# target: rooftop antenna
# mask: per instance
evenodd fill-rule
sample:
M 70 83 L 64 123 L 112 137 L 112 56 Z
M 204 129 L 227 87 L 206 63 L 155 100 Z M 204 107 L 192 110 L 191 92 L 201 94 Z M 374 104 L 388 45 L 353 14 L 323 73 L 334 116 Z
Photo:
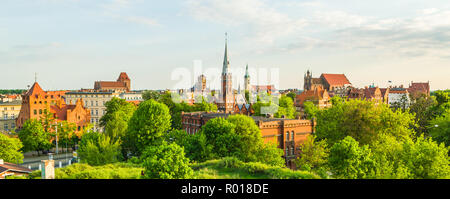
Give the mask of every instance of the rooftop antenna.
M 35 82 L 37 82 L 37 72 L 35 72 Z

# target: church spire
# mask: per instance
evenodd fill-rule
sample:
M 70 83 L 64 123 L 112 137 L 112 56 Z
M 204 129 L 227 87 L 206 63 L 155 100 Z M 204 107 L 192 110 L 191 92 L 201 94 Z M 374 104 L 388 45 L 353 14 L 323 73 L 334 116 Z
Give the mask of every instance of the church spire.
M 227 33 L 225 33 L 225 51 L 224 56 L 223 69 L 222 74 L 228 74 L 229 64 L 230 64 L 229 61 L 227 47 Z
M 246 70 L 244 78 L 245 78 L 249 77 L 248 68 L 248 64 L 247 62 L 246 69 Z

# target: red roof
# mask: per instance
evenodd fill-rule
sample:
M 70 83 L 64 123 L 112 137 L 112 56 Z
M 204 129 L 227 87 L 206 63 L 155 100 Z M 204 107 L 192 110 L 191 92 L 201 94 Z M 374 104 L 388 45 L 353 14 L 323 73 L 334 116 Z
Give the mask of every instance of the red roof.
M 126 80 L 130 80 L 127 74 L 128 73 L 122 72 L 121 72 L 117 81 Z
M 98 81 L 100 82 L 95 82 L 100 85 L 98 86 L 101 88 L 119 88 L 121 87 L 126 88 L 126 87 L 123 82 L 109 81 Z
M 415 92 L 419 91 L 420 92 L 429 93 L 430 87 L 429 83 L 428 82 L 424 83 L 414 83 L 412 82 L 408 89 L 411 92 Z
M 38 83 L 36 81 L 32 86 L 28 91 L 28 92 L 25 93 L 26 96 L 30 96 L 34 94 L 45 94 L 45 93 Z
M 351 84 L 350 82 L 344 74 L 322 74 L 321 77 L 327 81 L 327 83 L 331 86 L 342 86 L 346 84 Z
M 12 163 L 5 162 L 2 164 L 0 164 L 0 173 L 2 173 L 6 171 L 12 171 L 24 173 L 31 173 L 32 171 L 32 170 L 25 167 L 20 166 Z

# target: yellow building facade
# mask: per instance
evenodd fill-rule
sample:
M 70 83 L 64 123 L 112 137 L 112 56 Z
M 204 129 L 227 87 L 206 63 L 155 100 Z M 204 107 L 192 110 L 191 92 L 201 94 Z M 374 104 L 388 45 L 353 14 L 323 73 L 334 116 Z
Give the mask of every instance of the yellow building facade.
M 16 101 L 6 102 L 0 102 L 0 132 L 6 133 L 10 132 L 16 128 L 16 119 L 20 113 L 21 105 L 22 104 L 21 100 L 14 100 Z

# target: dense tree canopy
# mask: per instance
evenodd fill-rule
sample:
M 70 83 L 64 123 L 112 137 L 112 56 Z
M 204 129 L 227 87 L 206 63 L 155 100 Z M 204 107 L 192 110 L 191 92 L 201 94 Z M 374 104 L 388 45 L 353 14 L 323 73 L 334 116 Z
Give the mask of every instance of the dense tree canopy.
M 429 126 L 427 126 L 430 130 L 430 136 L 431 136 L 433 140 L 437 141 L 439 143 L 443 143 L 448 147 L 450 147 L 450 109 L 443 114 L 431 120 Z
M 300 158 L 296 161 L 297 166 L 303 170 L 310 170 L 319 172 L 321 172 L 317 170 L 324 169 L 325 169 L 327 162 L 329 153 L 329 149 L 327 145 L 326 140 L 316 141 L 315 136 L 313 135 L 309 135 L 306 140 L 300 147 L 301 154 Z
M 106 127 L 108 123 L 112 122 L 110 121 L 116 122 L 119 116 L 123 121 L 128 122 L 131 117 L 136 109 L 136 106 L 128 102 L 124 99 L 119 99 L 121 98 L 114 97 L 109 101 L 105 103 L 106 111 L 105 109 L 106 112 L 102 117 L 100 120 L 100 125 L 104 127 Z
M 377 136 L 382 133 L 390 134 L 399 139 L 406 139 L 414 133 L 410 128 L 416 126 L 415 120 L 413 115 L 407 112 L 397 111 L 393 111 L 384 104 L 376 105 L 373 102 L 361 100 L 350 100 L 343 103 L 336 103 L 330 108 L 318 111 L 316 117 L 317 124 L 316 129 L 316 135 L 319 140 L 326 138 L 328 143 L 330 146 L 348 136 L 351 136 L 361 144 L 368 144 L 377 139 Z
M 4 134 L 0 133 L 0 159 L 2 159 L 6 162 L 9 162 L 19 164 L 23 162 L 24 155 L 19 151 L 23 146 L 21 141 L 19 139 L 15 138 L 11 138 Z
M 184 179 L 192 177 L 193 171 L 189 165 L 189 159 L 185 157 L 184 149 L 176 144 L 174 143 L 169 144 L 163 141 L 161 145 L 148 146 L 143 152 L 141 158 L 143 162 L 143 166 L 145 167 L 144 177 L 151 179 Z
M 350 136 L 346 136 L 343 140 L 339 141 L 331 147 L 328 162 L 329 167 L 333 177 L 339 178 L 352 179 L 358 179 L 365 178 L 372 173 L 375 167 L 375 162 L 371 158 L 371 151 L 367 145 L 360 147 L 358 142 Z
M 40 151 L 50 149 L 52 145 L 50 141 L 51 139 L 51 135 L 50 133 L 45 131 L 41 121 L 34 119 L 30 119 L 25 122 L 22 129 L 18 132 L 18 136 L 21 141 L 22 141 L 23 145 L 23 149 L 21 149 L 25 152 L 30 151 Z
M 119 162 L 122 158 L 121 150 L 119 142 L 113 140 L 108 136 L 104 134 L 95 132 L 90 132 L 83 135 L 80 143 L 78 153 L 82 162 L 87 163 L 93 166 L 102 165 L 112 163 Z
M 164 134 L 167 133 L 170 128 L 171 124 L 171 117 L 168 106 L 153 100 L 148 100 L 141 103 L 138 108 L 130 119 L 126 136 L 125 142 L 126 146 L 130 151 L 131 153 L 139 155 L 142 150 L 148 146 L 153 144 L 161 139 Z
M 190 140 L 190 146 L 186 147 L 188 152 L 188 156 L 193 156 L 195 160 L 203 161 L 214 158 L 229 157 L 236 157 L 246 162 L 261 162 L 267 164 L 279 166 L 284 164 L 284 160 L 281 156 L 283 155 L 283 151 L 274 145 L 269 144 L 265 144 L 261 136 L 260 130 L 256 125 L 252 118 L 244 115 L 234 115 L 227 118 L 215 118 L 210 120 L 203 126 L 201 131 Z

